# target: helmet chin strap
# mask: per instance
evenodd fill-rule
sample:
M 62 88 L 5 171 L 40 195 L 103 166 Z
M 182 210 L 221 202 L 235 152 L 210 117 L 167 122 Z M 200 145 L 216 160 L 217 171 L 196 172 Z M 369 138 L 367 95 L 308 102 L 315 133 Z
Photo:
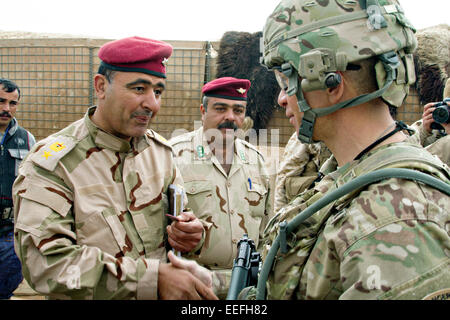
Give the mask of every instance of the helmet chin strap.
M 386 71 L 387 76 L 385 84 L 382 88 L 369 94 L 365 94 L 339 103 L 326 108 L 312 109 L 309 105 L 304 96 L 301 87 L 301 83 L 299 87 L 298 77 L 296 72 L 292 72 L 289 78 L 289 88 L 287 94 L 290 95 L 296 94 L 297 97 L 299 110 L 304 113 L 298 134 L 298 138 L 301 142 L 309 144 L 313 142 L 312 138 L 314 125 L 317 117 L 321 117 L 332 113 L 340 109 L 356 106 L 367 102 L 379 97 L 381 97 L 396 79 L 396 70 L 399 65 L 398 57 L 395 52 L 392 51 L 379 56 L 380 61 L 381 60 Z

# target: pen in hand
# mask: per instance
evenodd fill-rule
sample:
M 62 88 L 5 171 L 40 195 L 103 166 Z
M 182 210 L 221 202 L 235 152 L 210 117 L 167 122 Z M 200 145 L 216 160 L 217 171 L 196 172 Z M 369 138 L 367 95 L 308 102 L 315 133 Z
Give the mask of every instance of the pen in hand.
M 166 218 L 167 216 L 170 220 L 180 222 L 181 220 L 179 216 L 175 216 L 171 214 L 167 214 L 166 212 L 165 216 L 166 214 Z

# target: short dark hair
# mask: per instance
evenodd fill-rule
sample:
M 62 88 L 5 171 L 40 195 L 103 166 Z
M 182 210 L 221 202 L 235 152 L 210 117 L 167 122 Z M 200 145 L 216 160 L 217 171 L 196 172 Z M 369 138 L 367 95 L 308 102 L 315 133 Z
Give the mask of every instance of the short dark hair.
M 203 96 L 202 103 L 205 110 L 206 112 L 207 108 L 207 107 L 209 100 L 208 96 Z
M 18 92 L 18 98 L 19 100 L 21 95 L 20 90 L 20 88 L 12 81 L 7 79 L 1 78 L 0 79 L 0 83 L 3 87 L 3 90 L 9 93 L 12 92 L 14 92 L 16 89 Z
M 101 63 L 98 70 L 98 74 L 104 75 L 108 82 L 111 83 L 112 78 L 113 79 L 115 72 L 115 71 L 107 67 L 102 63 Z

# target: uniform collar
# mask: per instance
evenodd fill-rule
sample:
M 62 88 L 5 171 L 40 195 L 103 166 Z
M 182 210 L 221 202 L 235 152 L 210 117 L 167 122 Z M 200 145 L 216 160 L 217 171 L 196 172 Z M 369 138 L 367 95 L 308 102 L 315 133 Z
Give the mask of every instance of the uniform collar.
M 14 116 L 8 125 L 7 130 L 5 130 L 5 134 L 7 131 L 9 136 L 10 136 L 14 135 L 18 128 L 18 122 L 16 118 Z
M 213 157 L 215 158 L 210 148 L 203 131 L 203 127 L 200 127 L 200 128 L 194 131 L 193 139 L 194 153 L 194 160 L 197 160 L 202 161 L 209 160 Z
M 194 160 L 204 161 L 209 160 L 226 176 L 225 172 L 222 166 L 211 150 L 204 134 L 203 127 L 198 128 L 193 136 L 194 154 Z M 250 163 L 244 145 L 237 137 L 234 141 L 234 152 L 232 166 L 229 173 L 228 178 L 232 175 L 245 163 Z
M 85 115 L 84 120 L 89 132 L 93 139 L 95 143 L 98 147 L 104 148 L 122 153 L 129 152 L 132 148 L 132 143 L 138 151 L 143 148 L 143 143 L 147 146 L 149 145 L 147 137 L 132 138 L 131 142 L 120 138 L 106 132 L 93 123 L 90 117 L 95 111 L 97 107 L 93 106 L 88 109 Z
M 15 133 L 18 127 L 17 119 L 13 118 L 8 125 L 4 133 L 1 134 L 0 139 L 0 144 L 2 147 L 5 142 L 7 138 L 8 139 L 9 139 L 8 136 L 12 137 Z

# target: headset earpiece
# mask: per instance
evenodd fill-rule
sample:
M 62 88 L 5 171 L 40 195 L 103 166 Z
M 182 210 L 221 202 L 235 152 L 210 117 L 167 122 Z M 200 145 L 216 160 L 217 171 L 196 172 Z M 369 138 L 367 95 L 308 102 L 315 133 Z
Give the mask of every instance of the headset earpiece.
M 336 73 L 329 73 L 328 75 L 327 73 L 325 80 L 325 84 L 327 88 L 334 88 L 336 87 L 341 83 L 342 79 L 340 74 Z

